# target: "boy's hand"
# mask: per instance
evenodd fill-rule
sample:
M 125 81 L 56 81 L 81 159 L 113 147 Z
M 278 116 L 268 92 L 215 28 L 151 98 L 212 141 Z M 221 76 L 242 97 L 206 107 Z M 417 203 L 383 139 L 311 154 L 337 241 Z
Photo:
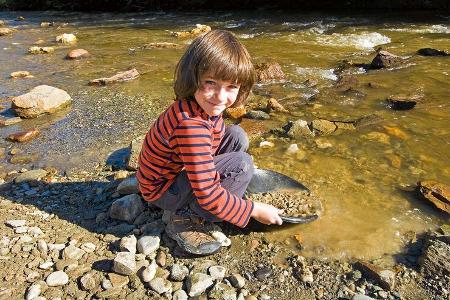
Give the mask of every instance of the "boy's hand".
M 252 202 L 254 203 L 254 207 L 251 216 L 253 218 L 259 222 L 264 224 L 269 225 L 273 224 L 282 225 L 283 221 L 281 219 L 279 215 L 280 211 L 276 208 L 274 206 L 258 202 Z

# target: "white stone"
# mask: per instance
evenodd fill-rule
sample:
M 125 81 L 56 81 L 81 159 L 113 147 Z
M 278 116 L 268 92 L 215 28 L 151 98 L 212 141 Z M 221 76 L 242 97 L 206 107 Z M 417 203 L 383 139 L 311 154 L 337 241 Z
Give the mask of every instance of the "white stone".
M 28 289 L 26 293 L 26 297 L 25 298 L 26 300 L 30 300 L 34 299 L 39 296 L 41 292 L 41 288 L 40 284 L 34 283 L 36 284 L 31 285 Z
M 63 254 L 63 258 L 66 259 L 70 259 L 77 260 L 81 259 L 84 254 L 85 254 L 85 251 L 73 245 L 70 245 L 64 249 Z
M 173 293 L 173 295 L 172 300 L 188 300 L 188 296 L 186 292 L 183 290 L 179 290 Z
M 202 273 L 196 273 L 191 276 L 188 279 L 187 285 L 188 289 L 188 295 L 191 297 L 199 296 L 200 295 L 213 285 L 213 282 L 212 277 L 206 274 Z
M 214 279 L 212 280 L 217 280 L 221 281 L 225 276 L 227 270 L 225 267 L 219 266 L 212 266 L 208 269 L 210 276 Z
M 155 261 L 153 260 L 151 264 L 144 269 L 142 273 L 142 280 L 145 282 L 150 282 L 155 277 L 157 269 L 157 265 Z
M 314 282 L 313 273 L 308 269 L 304 269 L 302 272 L 301 276 L 301 280 L 306 283 L 312 283 Z
M 95 251 L 96 249 L 96 245 L 90 242 L 88 242 L 83 244 L 79 247 L 87 253 L 91 253 Z
M 39 268 L 45 270 L 49 269 L 50 268 L 54 265 L 54 263 L 50 261 L 46 261 L 48 262 L 45 262 L 39 265 Z
M 25 226 L 27 221 L 25 220 L 9 220 L 5 222 L 6 225 L 13 228 Z
M 70 34 L 64 33 L 62 35 L 58 35 L 55 40 L 56 40 L 56 42 L 64 44 L 72 44 L 76 42 L 77 40 L 76 36 L 74 34 Z
M 238 288 L 240 289 L 244 287 L 246 283 L 244 278 L 239 274 L 237 273 L 235 273 L 231 275 L 230 279 L 230 283 L 231 283 L 233 287 Z
M 158 277 L 150 281 L 149 284 L 152 289 L 153 290 L 159 294 L 170 293 L 171 293 L 172 289 L 172 285 L 171 282 L 165 279 Z
M 291 144 L 288 148 L 286 152 L 290 154 L 291 154 L 295 153 L 299 151 L 299 148 L 297 144 Z
M 32 235 L 34 237 L 38 237 L 44 234 L 42 230 L 38 227 L 29 227 L 28 229 L 28 233 Z
M 211 233 L 211 237 L 212 235 L 214 239 L 222 244 L 223 247 L 227 247 L 231 245 L 231 240 L 223 233 L 219 231 L 212 231 Z
M 18 234 L 27 233 L 28 231 L 28 227 L 26 226 L 21 226 L 19 227 L 15 227 L 14 230 L 16 234 Z
M 137 241 L 136 237 L 134 235 L 130 235 L 130 236 L 123 237 L 120 241 L 120 243 L 119 247 L 120 251 L 135 253 L 136 253 L 136 249 Z
M 43 254 L 46 255 L 48 252 L 48 248 L 47 244 L 45 240 L 38 240 L 37 245 L 38 250 Z
M 51 244 L 47 244 L 48 248 L 50 251 L 57 250 L 58 250 L 58 251 L 63 249 L 65 248 L 65 244 L 55 244 L 49 243 Z
M 4 235 L 0 241 L 0 248 L 5 248 L 9 246 L 11 241 L 10 241 L 9 237 L 5 236 Z
M 61 271 L 57 271 L 52 273 L 47 277 L 46 281 L 47 285 L 52 287 L 57 286 L 61 286 L 66 284 L 69 282 L 69 278 L 67 274 L 65 272 Z
M 40 276 L 39 272 L 35 271 L 33 271 L 29 273 L 26 278 L 26 281 L 31 282 L 33 282 L 40 278 Z
M 111 281 L 109 279 L 105 278 L 103 278 L 102 281 L 101 285 L 103 289 L 107 290 L 113 287 Z
M 17 241 L 17 244 L 28 243 L 29 243 L 33 242 L 33 238 L 27 235 L 25 235 L 21 236 Z
M 260 141 L 259 147 L 262 148 L 271 148 L 275 146 L 274 143 L 273 143 L 269 141 L 262 141 L 261 143 Z
M 137 245 L 138 252 L 146 255 L 149 255 L 154 252 L 159 248 L 160 244 L 160 237 L 158 236 L 143 236 L 138 240 Z
M 175 281 L 183 281 L 185 278 L 189 273 L 189 271 L 187 267 L 183 265 L 179 264 L 173 264 L 171 270 L 171 279 Z
M 126 252 L 119 252 L 114 260 L 113 265 L 113 269 L 116 273 L 124 275 L 131 275 L 135 273 L 136 271 L 136 266 L 135 255 L 134 253 Z

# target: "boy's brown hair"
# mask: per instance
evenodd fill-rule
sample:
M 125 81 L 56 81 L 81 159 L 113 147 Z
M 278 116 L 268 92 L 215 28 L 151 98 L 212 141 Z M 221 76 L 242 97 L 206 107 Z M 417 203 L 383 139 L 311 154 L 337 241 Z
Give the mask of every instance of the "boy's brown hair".
M 213 77 L 222 80 L 228 80 L 240 84 L 240 89 L 236 100 L 233 106 L 238 106 L 244 103 L 248 96 L 255 81 L 255 71 L 249 54 L 246 49 L 236 38 L 232 33 L 224 30 L 213 30 L 195 39 L 178 62 L 175 72 L 175 77 L 174 90 L 177 99 L 185 99 L 192 98 L 200 84 L 200 77 L 207 72 L 213 74 Z

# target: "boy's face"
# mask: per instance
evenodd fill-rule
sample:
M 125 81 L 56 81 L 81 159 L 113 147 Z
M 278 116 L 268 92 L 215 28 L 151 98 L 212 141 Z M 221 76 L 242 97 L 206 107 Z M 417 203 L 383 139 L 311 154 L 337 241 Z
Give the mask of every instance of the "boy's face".
M 207 73 L 200 77 L 200 85 L 194 95 L 197 102 L 204 111 L 210 116 L 216 116 L 221 114 L 224 110 L 232 105 L 236 100 L 239 92 L 240 84 L 235 83 L 230 81 L 224 81 L 215 78 L 211 75 Z

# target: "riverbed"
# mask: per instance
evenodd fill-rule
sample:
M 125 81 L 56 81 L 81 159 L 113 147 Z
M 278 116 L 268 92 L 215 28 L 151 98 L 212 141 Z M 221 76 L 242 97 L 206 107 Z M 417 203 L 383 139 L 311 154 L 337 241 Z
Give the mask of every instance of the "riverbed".
M 448 218 L 410 191 L 418 180 L 431 179 L 450 184 L 450 134 L 449 57 L 417 57 L 416 50 L 427 47 L 450 51 L 450 20 L 447 16 L 413 14 L 409 16 L 356 14 L 278 13 L 262 12 L 98 14 L 64 12 L 0 12 L 0 19 L 16 30 L 13 35 L 0 38 L 0 95 L 3 117 L 10 114 L 8 97 L 19 95 L 42 83 L 64 89 L 72 96 L 73 102 L 69 110 L 50 116 L 45 116 L 0 129 L 2 137 L 24 129 L 39 127 L 43 132 L 38 138 L 25 144 L 15 145 L 2 139 L 0 145 L 7 153 L 15 146 L 25 154 L 35 154 L 38 158 L 30 165 L 14 165 L 9 163 L 9 154 L 0 159 L 4 172 L 23 168 L 53 166 L 63 171 L 80 170 L 119 160 L 121 151 L 132 139 L 145 133 L 155 118 L 173 100 L 172 79 L 175 65 L 190 40 L 180 40 L 171 35 L 171 31 L 187 31 L 199 24 L 206 24 L 215 29 L 227 29 L 236 34 L 256 60 L 270 58 L 279 63 L 287 77 L 286 81 L 257 85 L 250 102 L 257 103 L 273 97 L 289 109 L 289 113 L 271 115 L 270 126 L 281 127 L 289 120 L 324 118 L 330 120 L 351 120 L 376 113 L 384 121 L 358 130 L 306 140 L 288 140 L 268 135 L 252 138 L 251 152 L 258 167 L 272 169 L 290 176 L 303 183 L 322 199 L 325 212 L 319 220 L 309 224 L 277 228 L 267 233 L 268 239 L 284 241 L 287 247 L 297 248 L 300 238 L 302 255 L 341 258 L 359 258 L 372 259 L 402 251 L 410 232 L 419 234 L 448 222 Z M 326 93 L 338 80 L 335 70 L 342 60 L 369 64 L 378 47 L 408 59 L 401 67 L 376 71 L 354 68 L 351 74 L 358 79 L 356 89 L 348 93 Z M 137 80 L 105 87 L 87 86 L 90 79 L 109 76 L 134 66 L 142 75 Z M 393 111 L 384 102 L 389 95 L 400 94 L 423 94 L 424 101 L 411 110 Z M 55 52 L 47 55 L 29 55 L 26 50 L 38 40 L 43 40 L 43 46 L 56 46 Z M 78 39 L 76 46 L 59 46 L 54 43 L 55 36 L 64 33 L 74 33 Z M 92 53 L 89 58 L 77 61 L 64 60 L 68 50 L 82 48 Z M 144 45 L 153 42 L 168 42 L 181 44 L 179 49 L 145 49 Z M 9 73 L 20 70 L 30 71 L 35 78 L 10 80 Z M 294 155 L 285 152 L 291 143 L 296 143 L 301 150 Z M 261 150 L 258 145 L 265 140 L 273 141 L 275 147 Z M 56 26 L 44 28 L 39 27 L 42 21 L 54 21 Z M 25 16 L 25 21 L 17 21 L 18 15 Z M 307 80 L 316 82 L 312 87 Z

